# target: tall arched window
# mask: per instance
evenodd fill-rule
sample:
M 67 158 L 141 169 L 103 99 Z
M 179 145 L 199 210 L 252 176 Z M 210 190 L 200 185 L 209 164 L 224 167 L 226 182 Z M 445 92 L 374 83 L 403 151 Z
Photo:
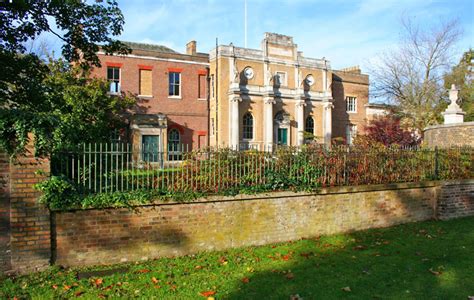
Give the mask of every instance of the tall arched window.
M 182 149 L 180 149 L 180 133 L 178 129 L 174 128 L 168 132 L 168 151 L 169 151 L 168 155 L 168 159 L 171 160 L 180 160 L 180 153 Z
M 310 134 L 314 135 L 314 121 L 311 115 L 306 118 L 305 125 L 305 132 Z
M 246 113 L 243 117 L 243 139 L 252 140 L 253 138 L 253 117 L 251 113 Z

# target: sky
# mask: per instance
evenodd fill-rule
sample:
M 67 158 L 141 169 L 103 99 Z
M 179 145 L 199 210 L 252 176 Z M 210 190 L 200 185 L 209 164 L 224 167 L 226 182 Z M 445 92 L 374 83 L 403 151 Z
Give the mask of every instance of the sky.
M 403 17 L 411 18 L 415 22 L 426 27 L 432 27 L 453 19 L 457 19 L 464 33 L 455 50 L 459 57 L 465 51 L 474 46 L 474 0 L 442 0 L 438 1 L 422 0 L 369 0 L 365 1 L 349 0 L 320 1 L 316 0 L 247 0 L 247 48 L 260 49 L 260 43 L 265 32 L 272 32 L 293 36 L 299 51 L 303 51 L 306 57 L 329 59 L 334 69 L 357 65 L 366 69 L 377 54 L 395 47 L 400 39 L 401 28 L 400 21 Z M 196 39 L 199 52 L 208 52 L 215 47 L 216 37 L 219 44 L 233 44 L 240 47 L 244 46 L 244 0 L 121 0 L 119 4 L 125 17 L 124 31 L 119 39 L 129 41 L 159 44 L 167 46 L 179 52 L 185 52 L 186 42 Z

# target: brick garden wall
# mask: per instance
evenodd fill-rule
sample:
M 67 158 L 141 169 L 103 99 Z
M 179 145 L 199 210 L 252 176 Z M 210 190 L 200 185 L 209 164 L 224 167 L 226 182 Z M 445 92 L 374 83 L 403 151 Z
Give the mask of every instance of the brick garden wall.
M 105 264 L 187 254 L 199 251 L 213 250 L 293 240 L 306 237 L 377 227 L 384 227 L 402 223 L 426 220 L 434 217 L 437 196 L 440 188 L 436 182 L 423 185 L 401 184 L 376 186 L 348 187 L 328 189 L 317 195 L 301 193 L 283 192 L 260 196 L 240 196 L 236 198 L 214 198 L 186 204 L 164 204 L 141 207 L 133 211 L 128 209 L 108 209 L 53 213 L 56 231 L 56 243 L 55 256 L 57 264 L 73 266 L 78 265 Z
M 464 122 L 466 123 L 454 124 L 441 125 L 433 126 L 429 127 L 424 130 L 424 142 L 426 146 L 434 148 L 435 147 L 445 148 L 455 146 L 467 146 L 474 147 L 474 122 Z
M 437 215 L 442 220 L 466 216 L 470 216 L 474 215 L 474 184 L 467 182 L 450 182 L 443 184 L 438 198 Z
M 11 269 L 10 242 L 10 189 L 10 161 L 8 155 L 0 151 L 0 273 L 7 271 Z
M 42 181 L 49 176 L 50 167 L 49 160 L 35 158 L 32 143 L 27 146 L 25 155 L 12 160 L 3 152 L 0 152 L 0 204 L 0 268 L 2 272 L 12 272 L 21 273 L 43 269 L 50 265 L 51 251 L 50 218 L 49 210 L 36 202 L 40 193 L 33 188 L 34 184 Z

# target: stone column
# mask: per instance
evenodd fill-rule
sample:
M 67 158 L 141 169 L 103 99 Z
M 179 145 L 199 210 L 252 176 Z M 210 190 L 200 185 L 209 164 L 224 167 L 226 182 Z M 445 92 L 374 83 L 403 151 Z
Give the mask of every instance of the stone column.
M 304 116 L 304 106 L 306 106 L 305 102 L 302 98 L 301 100 L 297 100 L 295 110 L 296 114 L 297 128 L 297 146 L 302 146 L 304 143 L 304 127 L 305 123 Z
M 240 125 L 239 118 L 239 102 L 242 102 L 241 98 L 237 95 L 230 95 L 229 98 L 229 146 L 233 149 L 239 149 L 239 123 Z
M 324 142 L 326 146 L 330 146 L 331 145 L 332 127 L 332 110 L 333 106 L 331 102 L 326 102 L 324 103 L 323 104 L 323 132 Z
M 267 151 L 272 151 L 273 143 L 273 109 L 273 104 L 275 104 L 275 101 L 273 97 L 267 96 L 268 97 L 264 97 L 264 150 Z

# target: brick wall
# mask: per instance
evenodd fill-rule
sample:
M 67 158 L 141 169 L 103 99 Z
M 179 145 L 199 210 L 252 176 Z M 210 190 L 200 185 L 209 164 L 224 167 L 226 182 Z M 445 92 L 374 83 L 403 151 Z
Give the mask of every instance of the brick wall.
M 51 255 L 50 228 L 50 223 L 49 210 L 43 206 L 37 203 L 39 192 L 33 188 L 33 185 L 44 180 L 49 175 L 50 167 L 49 160 L 45 159 L 38 159 L 34 157 L 34 150 L 31 143 L 27 147 L 25 156 L 18 157 L 10 162 L 10 231 L 11 269 L 12 271 L 21 273 L 43 269 L 49 265 Z
M 135 49 L 132 54 L 140 57 L 123 56 L 99 55 L 98 56 L 103 67 L 93 69 L 91 76 L 107 79 L 107 65 L 120 66 L 120 77 L 121 90 L 137 95 L 137 103 L 132 112 L 142 114 L 153 114 L 162 113 L 166 115 L 168 120 L 168 129 L 177 128 L 180 132 L 180 142 L 194 148 L 207 146 L 207 140 L 208 120 L 207 81 L 203 81 L 206 86 L 199 87 L 199 78 L 207 72 L 208 60 L 207 56 L 194 56 L 178 54 L 170 54 L 157 52 L 143 53 Z M 169 88 L 169 80 L 168 75 L 171 69 L 181 70 L 181 98 L 172 98 L 168 96 Z M 139 96 L 140 70 L 144 68 L 151 69 L 151 95 Z M 200 89 L 204 89 L 205 99 L 199 99 Z
M 424 185 L 403 184 L 363 187 L 349 187 L 328 189 L 317 195 L 301 193 L 285 192 L 254 196 L 243 195 L 236 198 L 214 198 L 186 204 L 164 204 L 141 207 L 135 210 L 121 209 L 88 210 L 84 211 L 53 213 L 56 231 L 56 263 L 62 265 L 78 265 L 105 264 L 187 254 L 199 251 L 212 250 L 293 240 L 300 238 L 369 228 L 390 226 L 402 223 L 425 220 L 433 218 L 437 192 L 439 188 L 434 182 Z
M 346 138 L 346 126 L 350 124 L 357 126 L 357 132 L 362 134 L 364 125 L 366 124 L 366 104 L 368 104 L 369 90 L 368 86 L 369 82 L 368 76 L 364 74 L 357 74 L 350 72 L 334 71 L 332 80 L 332 91 L 334 108 L 332 112 L 332 137 L 334 138 L 341 137 Z M 356 112 L 350 113 L 346 112 L 346 97 L 349 96 L 356 97 Z
M 463 123 L 457 124 L 452 124 L 432 126 L 425 129 L 424 134 L 424 143 L 426 146 L 434 148 L 436 146 L 442 148 L 450 147 L 455 146 L 469 146 L 474 147 L 474 122 L 467 122 Z
M 8 155 L 0 150 L 0 273 L 7 271 L 11 269 L 10 242 L 10 182 L 10 163 Z
M 474 183 L 456 182 L 449 182 L 444 184 L 443 184 L 438 198 L 437 211 L 437 217 L 443 220 L 455 218 L 474 215 Z

